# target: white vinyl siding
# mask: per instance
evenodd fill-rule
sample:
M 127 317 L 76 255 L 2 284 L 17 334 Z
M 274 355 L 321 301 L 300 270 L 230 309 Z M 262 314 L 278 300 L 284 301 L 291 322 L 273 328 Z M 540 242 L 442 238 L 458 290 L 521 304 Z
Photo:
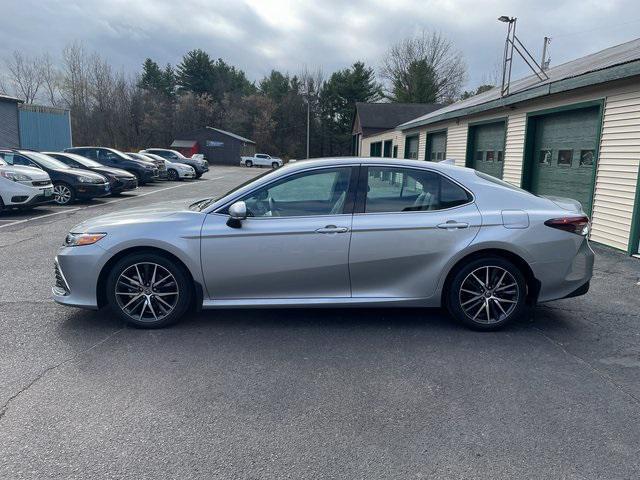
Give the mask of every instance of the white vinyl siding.
M 628 248 L 640 159 L 640 88 L 633 91 L 610 96 L 606 99 L 596 179 L 591 238 L 595 241 L 624 250 Z
M 459 125 L 456 125 L 455 122 L 451 122 L 448 126 L 447 134 L 446 155 L 447 159 L 451 159 L 455 160 L 455 164 L 459 166 L 465 166 L 467 141 L 467 134 L 468 128 L 467 123 L 461 121 Z
M 526 122 L 526 113 L 510 114 L 507 121 L 507 129 L 503 176 L 503 180 L 520 187 L 521 181 L 524 151 Z

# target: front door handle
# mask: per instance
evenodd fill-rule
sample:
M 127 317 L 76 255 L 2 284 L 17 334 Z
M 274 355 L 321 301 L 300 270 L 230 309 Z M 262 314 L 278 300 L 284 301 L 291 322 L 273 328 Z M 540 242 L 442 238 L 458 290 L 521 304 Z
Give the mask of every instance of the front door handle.
M 327 226 L 320 228 L 316 230 L 315 229 L 316 233 L 344 233 L 350 230 L 346 227 L 339 227 L 335 225 L 327 225 Z
M 451 220 L 448 221 L 437 225 L 438 228 L 443 229 L 461 229 L 468 228 L 470 224 L 462 222 L 458 222 Z

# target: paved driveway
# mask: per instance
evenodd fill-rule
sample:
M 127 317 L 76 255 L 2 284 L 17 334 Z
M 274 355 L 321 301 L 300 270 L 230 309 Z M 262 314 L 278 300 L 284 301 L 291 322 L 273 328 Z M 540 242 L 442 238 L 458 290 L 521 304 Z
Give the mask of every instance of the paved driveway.
M 126 327 L 107 312 L 88 312 L 57 306 L 49 300 L 53 257 L 68 228 L 93 215 L 156 201 L 217 194 L 261 171 L 217 167 L 202 181 L 148 189 L 149 195 L 46 217 L 16 216 L 0 226 L 0 478 L 214 478 L 233 479 L 402 478 L 639 478 L 640 470 L 640 262 L 599 247 L 592 291 L 586 296 L 537 307 L 531 319 L 496 333 L 474 333 L 452 323 L 438 310 L 337 309 L 329 310 L 235 310 L 203 312 L 168 330 L 146 331 Z

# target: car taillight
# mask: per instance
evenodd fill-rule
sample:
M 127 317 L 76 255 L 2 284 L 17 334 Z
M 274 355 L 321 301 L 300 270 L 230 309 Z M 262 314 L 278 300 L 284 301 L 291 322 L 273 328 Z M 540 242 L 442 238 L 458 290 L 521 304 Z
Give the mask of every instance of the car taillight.
M 570 217 L 566 217 L 550 219 L 544 222 L 545 225 L 554 228 L 568 232 L 584 236 L 588 235 L 589 231 L 589 219 L 585 216 L 574 216 Z

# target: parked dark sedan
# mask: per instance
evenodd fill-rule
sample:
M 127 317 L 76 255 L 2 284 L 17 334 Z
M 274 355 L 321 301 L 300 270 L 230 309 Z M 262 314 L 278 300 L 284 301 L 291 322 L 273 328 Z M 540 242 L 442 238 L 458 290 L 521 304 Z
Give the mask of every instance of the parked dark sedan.
M 168 174 L 166 164 L 164 161 L 157 160 L 147 156 L 140 154 L 132 152 L 126 152 L 126 155 L 134 159 L 148 162 L 152 162 L 158 169 L 159 174 L 159 178 L 163 180 L 167 180 L 168 176 L 166 175 Z
M 106 196 L 111 193 L 108 180 L 102 175 L 90 171 L 72 168 L 57 160 L 42 153 L 26 150 L 0 150 L 0 155 L 9 164 L 36 167 L 48 173 L 53 184 L 54 202 L 60 205 L 67 205 L 76 200 L 87 200 L 93 198 Z
M 119 151 L 111 148 L 101 147 L 74 147 L 65 149 L 65 152 L 77 154 L 93 160 L 105 166 L 117 168 L 125 170 L 137 177 L 139 185 L 143 185 L 149 182 L 159 179 L 159 171 L 154 163 L 134 159 Z
M 124 191 L 132 190 L 137 188 L 138 184 L 136 176 L 124 170 L 110 167 L 106 167 L 95 161 L 77 154 L 62 152 L 42 152 L 52 157 L 72 168 L 89 170 L 102 175 L 109 181 L 112 195 L 118 195 Z

